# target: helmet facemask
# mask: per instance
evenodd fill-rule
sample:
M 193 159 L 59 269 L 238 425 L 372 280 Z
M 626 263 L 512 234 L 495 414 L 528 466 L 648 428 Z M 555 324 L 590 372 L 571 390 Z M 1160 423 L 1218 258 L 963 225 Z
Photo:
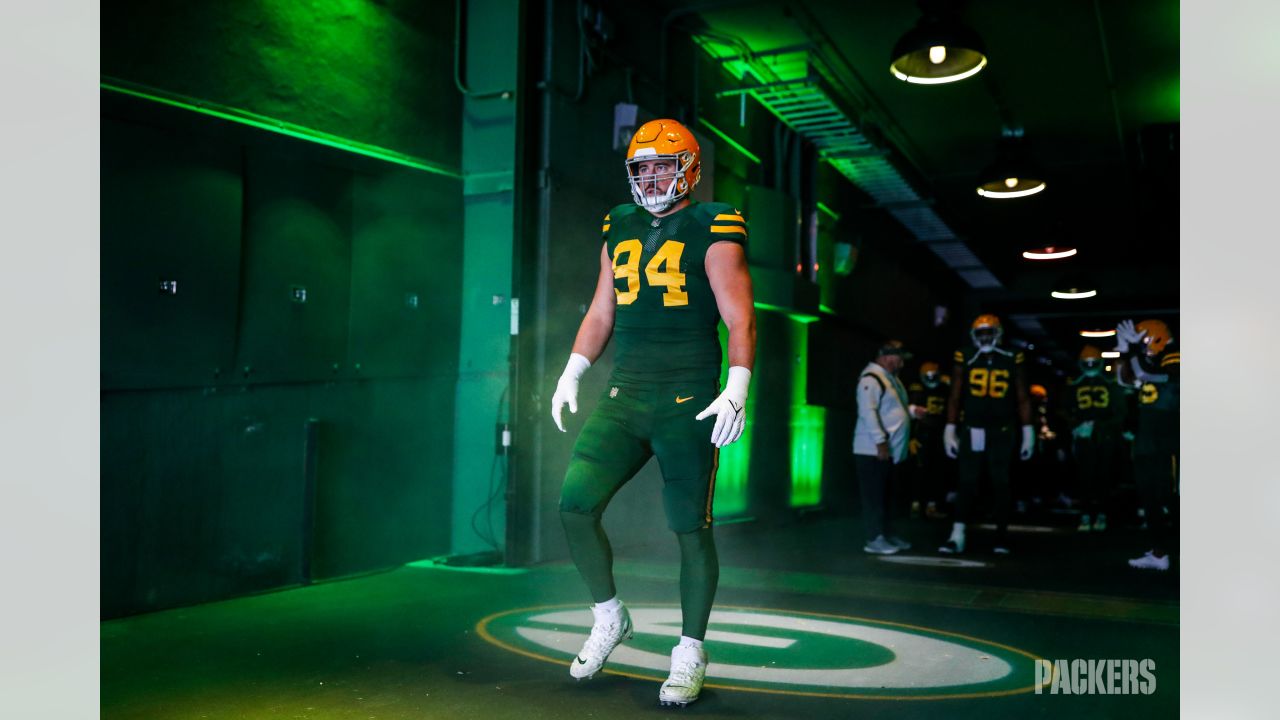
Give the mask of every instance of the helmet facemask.
M 652 213 L 664 212 L 689 194 L 691 186 L 686 177 L 695 160 L 693 153 L 685 151 L 675 155 L 639 154 L 625 161 L 634 202 L 638 205 Z M 644 163 L 652 164 L 661 161 L 667 161 L 673 168 L 670 172 L 639 174 L 639 166 Z M 671 180 L 665 192 L 660 190 L 661 183 Z M 653 190 L 654 194 L 650 195 L 648 190 Z
M 1002 329 L 998 327 L 986 326 L 971 329 L 970 334 L 974 343 L 979 349 L 986 350 L 992 349 L 999 343 L 1002 333 Z
M 1079 361 L 1079 366 L 1083 374 L 1088 377 L 1096 377 L 1103 371 L 1103 361 L 1098 358 L 1087 358 Z
M 936 388 L 939 383 L 938 373 L 934 371 L 922 373 L 921 377 L 922 381 L 925 386 L 931 389 Z

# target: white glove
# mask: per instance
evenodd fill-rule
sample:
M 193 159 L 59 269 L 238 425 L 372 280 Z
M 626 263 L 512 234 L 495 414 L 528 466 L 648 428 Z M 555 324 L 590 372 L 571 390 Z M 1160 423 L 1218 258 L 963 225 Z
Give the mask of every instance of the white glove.
M 1091 437 L 1094 424 L 1094 421 L 1090 420 L 1081 422 L 1073 431 L 1073 435 L 1078 438 L 1087 439 Z
M 953 459 L 958 457 L 959 445 L 956 427 L 955 423 L 947 423 L 944 429 L 944 448 L 948 457 Z
M 751 373 L 746 367 L 732 366 L 729 370 L 725 389 L 715 400 L 696 416 L 695 420 L 701 420 L 713 414 L 717 416 L 710 441 L 718 447 L 722 447 L 732 443 L 740 437 L 745 426 L 745 406 Z
M 584 356 L 576 353 L 572 353 L 564 370 L 558 381 L 552 400 L 552 417 L 557 427 L 562 432 L 566 432 L 562 420 L 562 407 L 567 404 L 571 412 L 577 414 L 577 400 L 580 378 L 591 365 L 590 361 Z
M 1137 332 L 1133 320 L 1126 320 L 1119 322 L 1116 329 L 1117 335 L 1117 342 L 1116 347 L 1117 351 L 1124 353 L 1128 351 L 1130 345 L 1137 345 L 1141 343 L 1142 339 L 1145 335 L 1145 331 Z
M 1033 453 L 1035 439 L 1033 427 L 1030 425 L 1022 425 L 1022 441 L 1020 455 L 1020 460 L 1027 460 L 1031 458 Z

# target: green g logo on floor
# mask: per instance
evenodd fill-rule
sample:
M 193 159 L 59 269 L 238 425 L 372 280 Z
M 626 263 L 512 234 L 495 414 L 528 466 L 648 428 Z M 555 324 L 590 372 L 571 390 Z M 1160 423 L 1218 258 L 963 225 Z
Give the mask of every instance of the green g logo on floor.
M 1006 645 L 936 629 L 854 617 L 781 610 L 719 606 L 712 612 L 706 639 L 710 653 L 706 687 L 811 696 L 903 700 L 988 697 L 1032 692 L 1036 655 Z M 576 654 L 589 632 L 593 617 L 586 607 L 580 605 L 535 607 L 497 613 L 481 620 L 476 629 L 482 638 L 502 648 L 529 657 L 566 666 Z M 629 607 L 636 635 L 613 652 L 604 672 L 662 682 L 669 668 L 670 650 L 680 634 L 681 618 L 679 607 L 641 604 Z

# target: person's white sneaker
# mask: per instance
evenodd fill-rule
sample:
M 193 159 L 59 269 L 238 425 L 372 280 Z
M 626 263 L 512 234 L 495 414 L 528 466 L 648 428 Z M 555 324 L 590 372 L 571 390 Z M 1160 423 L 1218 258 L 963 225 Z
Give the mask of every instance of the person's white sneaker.
M 632 622 L 626 607 L 619 603 L 619 607 L 613 610 L 591 606 L 594 622 L 590 634 L 583 647 L 570 665 L 570 675 L 579 680 L 592 678 L 602 667 L 613 650 L 622 642 L 632 636 L 633 630 Z
M 1077 532 L 1090 532 L 1092 529 L 1091 517 L 1087 514 L 1081 516 L 1080 522 L 1077 528 Z
M 1104 513 L 1100 513 L 1094 521 L 1092 528 L 1093 532 L 1102 532 L 1106 530 L 1106 516 Z
M 864 545 L 864 552 L 872 554 L 888 555 L 899 552 L 899 548 L 887 540 L 883 535 L 879 535 L 874 540 L 870 541 Z
M 912 547 L 911 543 L 897 536 L 890 536 L 885 539 L 889 544 L 901 551 L 908 550 Z
M 677 705 L 685 706 L 698 699 L 704 682 L 707 665 L 707 654 L 703 648 L 678 645 L 671 650 L 671 669 L 668 679 L 662 684 L 659 694 L 660 703 L 665 706 Z
M 953 523 L 953 529 L 950 538 L 939 548 L 939 552 L 946 554 L 960 554 L 964 552 L 965 542 L 965 529 L 963 523 Z
M 1168 571 L 1170 563 L 1169 558 L 1167 554 L 1162 557 L 1156 557 L 1152 551 L 1148 551 L 1145 555 L 1139 558 L 1129 560 L 1128 563 L 1131 567 L 1139 569 L 1150 569 L 1160 571 Z

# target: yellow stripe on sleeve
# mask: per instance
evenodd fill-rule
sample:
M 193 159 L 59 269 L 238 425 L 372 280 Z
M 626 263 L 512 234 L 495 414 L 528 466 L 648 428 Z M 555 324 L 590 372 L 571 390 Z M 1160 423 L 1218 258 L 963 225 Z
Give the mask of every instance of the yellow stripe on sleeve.
M 710 228 L 711 232 L 722 234 L 740 234 L 746 237 L 747 233 L 746 228 L 739 226 L 720 226 L 712 225 Z
M 604 224 L 602 228 L 602 232 L 608 232 L 610 229 L 610 224 Z
M 954 355 L 954 360 L 957 362 L 964 362 L 964 357 L 962 351 L 956 351 Z
M 714 217 L 713 221 L 730 221 L 745 222 L 744 218 L 740 215 L 732 214 L 719 214 Z
M 1161 367 L 1168 366 L 1166 365 L 1180 364 L 1180 359 L 1177 355 L 1164 358 L 1161 363 Z

